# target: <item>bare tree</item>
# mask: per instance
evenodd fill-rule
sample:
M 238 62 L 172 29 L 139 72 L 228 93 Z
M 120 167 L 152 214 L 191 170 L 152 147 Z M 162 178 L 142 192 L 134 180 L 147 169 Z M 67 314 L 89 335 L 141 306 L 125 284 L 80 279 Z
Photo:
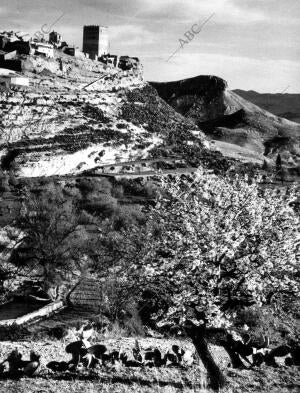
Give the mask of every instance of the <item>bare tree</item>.
M 22 240 L 17 249 L 12 253 L 10 260 L 15 266 L 25 268 L 31 278 L 43 280 L 45 284 L 45 290 L 59 286 L 62 282 L 70 279 L 74 273 L 78 272 L 82 268 L 84 259 L 87 240 L 84 228 L 79 226 L 76 206 L 71 199 L 66 199 L 59 188 L 54 186 L 50 186 L 38 196 L 36 196 L 26 190 L 24 198 L 23 206 L 16 224 L 24 233 Z

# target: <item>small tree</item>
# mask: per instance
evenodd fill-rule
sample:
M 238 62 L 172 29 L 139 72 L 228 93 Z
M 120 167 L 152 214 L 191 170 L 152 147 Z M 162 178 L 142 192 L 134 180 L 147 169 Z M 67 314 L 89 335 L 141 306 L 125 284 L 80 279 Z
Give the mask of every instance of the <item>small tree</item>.
M 267 171 L 269 170 L 269 166 L 266 160 L 263 161 L 262 170 Z
M 81 269 L 85 254 L 86 238 L 84 231 L 78 226 L 78 218 L 76 207 L 71 199 L 66 199 L 58 187 L 51 186 L 38 196 L 35 196 L 29 192 L 25 193 L 24 203 L 19 217 L 16 224 L 23 231 L 24 235 L 22 241 L 12 255 L 11 262 L 17 266 L 22 266 L 28 273 L 29 277 L 39 279 L 43 281 L 45 285 L 45 290 L 49 290 L 53 287 L 57 289 L 60 284 L 65 280 L 69 280 L 75 272 Z
M 296 250 L 299 245 L 299 218 L 295 213 L 291 205 L 295 197 L 294 192 L 286 194 L 260 188 L 258 182 L 240 178 L 224 178 L 208 175 L 199 171 L 193 183 L 180 180 L 163 182 L 163 191 L 159 196 L 156 206 L 149 211 L 147 223 L 144 228 L 134 226 L 123 234 L 123 242 L 119 241 L 125 256 L 132 255 L 131 266 L 126 273 L 128 279 L 144 285 L 151 283 L 166 288 L 169 294 L 169 307 L 167 312 L 161 311 L 154 316 L 158 325 L 173 323 L 183 326 L 195 345 L 198 353 L 208 372 L 213 388 L 218 389 L 224 385 L 225 380 L 209 351 L 206 340 L 207 327 L 227 328 L 234 325 L 236 310 L 255 304 L 265 304 L 271 293 L 286 291 L 298 294 L 299 284 L 294 277 L 297 268 Z
M 276 160 L 276 170 L 279 172 L 282 168 L 282 161 L 281 156 L 282 155 L 278 154 Z
M 285 172 L 282 163 L 282 159 L 280 154 L 278 154 L 276 160 L 276 174 L 280 179 L 282 183 L 283 183 L 285 176 Z

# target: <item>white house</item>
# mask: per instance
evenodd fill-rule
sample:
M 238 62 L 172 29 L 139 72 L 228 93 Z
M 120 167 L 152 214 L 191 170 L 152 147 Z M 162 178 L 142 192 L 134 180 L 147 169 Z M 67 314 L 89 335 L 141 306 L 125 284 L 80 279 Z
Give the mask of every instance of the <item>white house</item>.
M 53 58 L 54 56 L 54 48 L 52 44 L 50 44 L 42 42 L 34 42 L 32 45 L 32 46 L 35 50 L 35 54 L 41 54 L 45 56 L 46 57 Z
M 29 86 L 29 78 L 26 77 L 14 71 L 2 68 L 0 68 L 0 86 L 8 88 L 12 86 L 27 87 Z

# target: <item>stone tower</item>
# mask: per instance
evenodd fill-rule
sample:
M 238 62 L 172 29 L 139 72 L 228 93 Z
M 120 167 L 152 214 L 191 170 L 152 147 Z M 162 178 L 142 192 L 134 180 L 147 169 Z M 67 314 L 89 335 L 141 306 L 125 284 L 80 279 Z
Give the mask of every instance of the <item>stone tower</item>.
M 88 26 L 83 26 L 83 52 L 89 54 L 90 59 L 94 59 L 109 52 L 109 45 L 108 28 L 103 26 L 93 25 Z

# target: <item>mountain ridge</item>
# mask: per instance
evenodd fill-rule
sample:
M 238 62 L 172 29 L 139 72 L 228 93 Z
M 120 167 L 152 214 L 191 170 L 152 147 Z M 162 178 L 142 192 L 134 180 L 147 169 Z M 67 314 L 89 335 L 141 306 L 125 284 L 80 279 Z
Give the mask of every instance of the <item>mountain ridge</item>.
M 176 110 L 195 123 L 224 155 L 232 156 L 230 149 L 235 150 L 238 146 L 240 150 L 237 156 L 241 155 L 246 160 L 253 160 L 253 153 L 256 157 L 255 162 L 270 161 L 274 166 L 277 155 L 281 154 L 285 165 L 299 168 L 300 158 L 300 125 L 277 116 L 240 97 L 236 92 L 229 90 L 225 81 L 215 76 L 207 75 L 170 82 L 153 82 L 149 83 L 157 90 L 159 95 L 163 98 Z
M 246 91 L 241 89 L 232 90 L 245 99 L 280 117 L 282 117 L 295 122 L 300 123 L 300 93 L 260 93 L 253 90 Z

